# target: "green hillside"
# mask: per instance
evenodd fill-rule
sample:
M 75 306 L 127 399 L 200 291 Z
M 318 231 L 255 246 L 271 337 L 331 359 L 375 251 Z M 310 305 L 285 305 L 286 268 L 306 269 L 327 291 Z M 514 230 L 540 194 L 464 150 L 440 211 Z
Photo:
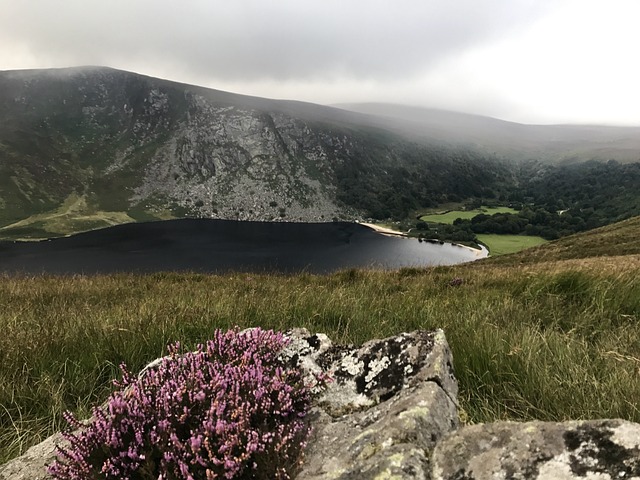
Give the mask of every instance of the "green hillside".
M 488 259 L 487 262 L 503 265 L 538 264 L 562 260 L 577 259 L 586 259 L 602 257 L 612 257 L 640 255 L 640 215 L 626 220 L 596 229 L 562 238 L 544 245 L 528 249 L 519 253 L 503 257 Z

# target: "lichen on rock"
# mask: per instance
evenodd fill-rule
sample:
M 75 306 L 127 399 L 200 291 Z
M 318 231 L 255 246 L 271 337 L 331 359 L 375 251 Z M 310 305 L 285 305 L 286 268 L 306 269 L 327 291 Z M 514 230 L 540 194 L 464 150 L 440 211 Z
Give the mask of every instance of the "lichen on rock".
M 504 422 L 466 427 L 444 439 L 435 450 L 433 458 L 433 480 L 479 480 L 501 478 L 552 480 L 587 478 L 603 480 L 626 479 L 640 479 L 640 425 L 620 420 L 595 420 L 591 421 L 574 421 L 561 423 L 547 422 Z
M 330 346 L 314 356 L 314 361 L 332 380 L 310 414 L 313 431 L 298 478 L 302 480 L 355 479 L 400 479 L 427 478 L 428 458 L 438 439 L 458 426 L 456 403 L 457 383 L 452 374 L 452 361 L 443 331 L 418 331 L 380 340 L 369 341 L 360 347 L 346 346 Z M 294 336 L 303 338 L 309 334 L 303 330 L 294 332 Z

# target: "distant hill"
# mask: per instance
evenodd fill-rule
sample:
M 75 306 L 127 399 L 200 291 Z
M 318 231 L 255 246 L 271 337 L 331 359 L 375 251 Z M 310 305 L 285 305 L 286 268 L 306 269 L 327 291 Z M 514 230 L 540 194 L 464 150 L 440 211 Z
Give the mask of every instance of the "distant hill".
M 464 198 L 496 192 L 513 183 L 513 165 L 472 149 L 417 142 L 379 126 L 367 115 L 301 102 L 268 100 L 182 84 L 102 67 L 0 72 L 0 237 L 48 237 L 126 222 L 190 216 L 252 220 L 327 221 L 339 219 L 403 217 L 415 207 L 446 201 L 449 197 Z
M 573 163 L 591 160 L 607 161 L 612 159 L 621 162 L 640 162 L 640 127 L 620 127 L 589 125 L 529 125 L 499 120 L 494 118 L 442 110 L 381 103 L 353 103 L 335 105 L 346 110 L 369 115 L 371 124 L 394 131 L 416 140 L 445 142 L 454 145 L 463 145 L 514 160 L 539 160 L 557 163 Z

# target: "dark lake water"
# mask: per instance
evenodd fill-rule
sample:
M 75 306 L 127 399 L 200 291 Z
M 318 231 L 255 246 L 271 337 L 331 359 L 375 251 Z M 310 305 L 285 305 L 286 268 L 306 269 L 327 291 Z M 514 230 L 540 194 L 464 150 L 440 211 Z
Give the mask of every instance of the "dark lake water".
M 431 243 L 380 234 L 363 225 L 343 222 L 321 223 L 248 222 L 240 221 L 198 219 L 183 219 L 157 222 L 126 224 L 61 238 L 38 242 L 0 242 L 0 272 L 35 274 L 81 274 L 131 272 L 185 271 L 208 272 L 246 271 L 257 272 L 295 272 L 326 273 L 347 268 L 367 268 L 390 269 L 454 264 L 471 261 L 486 256 L 486 251 L 480 252 L 456 245 Z

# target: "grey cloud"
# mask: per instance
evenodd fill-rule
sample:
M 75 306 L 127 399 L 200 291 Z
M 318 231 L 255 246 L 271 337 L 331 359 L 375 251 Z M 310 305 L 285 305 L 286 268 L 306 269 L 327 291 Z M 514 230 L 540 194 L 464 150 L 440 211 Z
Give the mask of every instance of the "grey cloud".
M 369 0 L 329 0 L 319 1 L 285 0 L 270 1 L 252 0 L 221 1 L 189 0 L 180 3 L 166 0 L 83 0 L 1 0 L 0 40 L 18 42 L 27 46 L 41 62 L 49 64 L 100 64 L 114 66 L 122 63 L 165 64 L 194 75 L 231 81 L 267 79 L 288 80 L 305 80 L 338 77 L 387 79 L 408 76 L 428 69 L 447 56 L 490 40 L 499 38 L 542 15 L 551 2 L 527 0 L 493 0 L 481 2 L 474 0 Z

